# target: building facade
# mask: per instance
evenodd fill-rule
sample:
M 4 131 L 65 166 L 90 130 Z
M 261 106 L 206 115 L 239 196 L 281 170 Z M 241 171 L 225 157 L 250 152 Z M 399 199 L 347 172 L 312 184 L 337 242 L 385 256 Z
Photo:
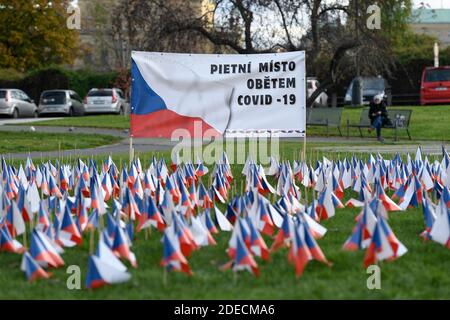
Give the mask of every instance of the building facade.
M 446 47 L 450 46 L 450 9 L 429 9 L 422 8 L 413 10 L 412 15 L 410 21 L 410 26 L 413 31 L 418 34 L 424 34 L 434 37 L 438 40 L 440 47 Z

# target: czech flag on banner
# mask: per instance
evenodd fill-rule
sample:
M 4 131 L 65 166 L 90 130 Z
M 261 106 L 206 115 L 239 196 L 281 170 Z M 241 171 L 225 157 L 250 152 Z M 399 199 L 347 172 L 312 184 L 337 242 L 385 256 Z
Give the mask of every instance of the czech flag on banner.
M 181 60 L 175 59 L 169 55 L 159 53 L 133 52 L 131 67 L 132 85 L 131 108 L 131 134 L 135 137 L 158 137 L 171 138 L 173 132 L 178 129 L 184 129 L 189 131 L 191 137 L 200 138 L 206 130 L 211 129 L 215 136 L 223 134 L 229 122 L 231 111 L 229 105 L 234 88 L 221 82 L 203 78 Z

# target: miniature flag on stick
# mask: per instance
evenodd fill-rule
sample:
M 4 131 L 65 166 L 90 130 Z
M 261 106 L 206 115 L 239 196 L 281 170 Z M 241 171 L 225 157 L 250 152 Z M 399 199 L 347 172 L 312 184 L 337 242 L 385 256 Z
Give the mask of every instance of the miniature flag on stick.
M 25 272 L 27 279 L 31 282 L 38 279 L 46 279 L 50 277 L 51 273 L 46 272 L 32 257 L 29 252 L 25 252 L 23 255 L 21 266 L 21 270 Z
M 98 256 L 92 255 L 89 258 L 87 278 L 86 281 L 86 287 L 88 288 L 95 289 L 103 286 L 107 284 L 113 284 L 125 282 L 131 278 L 130 274 L 125 271 L 116 268 L 108 262 L 101 259 Z
M 178 240 L 170 230 L 166 229 L 163 236 L 163 258 L 160 264 L 165 268 L 170 271 L 174 271 L 183 272 L 192 277 L 192 273 L 188 264 L 188 262 L 184 255 L 181 253 L 180 246 Z

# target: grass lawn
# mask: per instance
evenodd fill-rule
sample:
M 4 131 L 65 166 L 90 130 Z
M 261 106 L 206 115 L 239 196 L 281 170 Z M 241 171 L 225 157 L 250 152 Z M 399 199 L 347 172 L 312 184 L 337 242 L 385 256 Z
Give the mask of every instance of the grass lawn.
M 120 140 L 120 138 L 106 135 L 70 134 L 66 133 L 52 133 L 20 132 L 6 132 L 0 131 L 0 154 L 7 153 L 17 153 L 22 152 L 64 150 L 89 148 L 114 143 Z
M 387 108 L 398 109 L 407 109 L 412 111 L 409 129 L 412 139 L 418 141 L 425 140 L 450 141 L 450 105 L 439 105 L 437 106 L 401 106 L 397 107 L 393 106 Z M 347 118 L 350 124 L 359 124 L 362 108 L 358 107 L 345 107 L 341 119 L 341 131 L 345 137 L 347 133 Z M 322 136 L 326 135 L 326 127 L 307 127 L 307 134 L 311 136 Z M 382 135 L 387 138 L 393 138 L 395 133 L 393 129 L 382 130 Z M 403 141 L 408 139 L 406 130 L 398 130 L 399 139 Z M 356 128 L 350 128 L 349 133 L 349 137 L 359 137 L 359 130 Z M 330 127 L 329 132 L 330 136 L 339 136 L 338 130 Z M 362 129 L 364 137 L 376 135 L 374 133 L 368 134 L 367 129 Z
M 403 107 L 389 107 L 393 109 L 412 109 L 412 114 L 410 124 L 410 132 L 413 140 L 431 140 L 446 141 L 450 140 L 450 105 L 440 105 L 436 106 L 425 106 Z M 359 123 L 360 113 L 361 109 L 354 110 L 356 109 L 345 108 L 342 117 L 342 127 L 346 129 L 347 116 L 351 123 Z M 387 137 L 394 137 L 394 130 L 384 130 L 383 134 Z M 399 130 L 399 135 L 402 137 L 407 137 L 405 130 Z M 357 129 L 351 129 L 350 134 L 353 135 L 358 135 Z
M 450 105 L 440 105 L 436 106 L 421 106 L 399 107 L 391 107 L 389 108 L 409 109 L 413 110 L 410 125 L 410 132 L 414 140 L 431 140 L 446 141 L 450 140 Z M 94 127 L 122 129 L 129 128 L 129 116 L 105 115 L 98 116 L 88 116 L 37 122 L 34 125 L 59 126 Z M 346 128 L 347 118 L 351 124 L 358 124 L 361 112 L 361 108 L 346 107 L 343 111 L 341 129 L 344 135 L 346 134 Z M 326 135 L 326 128 L 322 127 L 307 127 L 307 134 L 311 136 L 322 136 Z M 383 135 L 389 138 L 394 137 L 394 130 L 384 130 Z M 359 131 L 355 128 L 350 128 L 350 136 L 359 136 Z M 330 127 L 329 134 L 332 136 L 338 136 L 338 130 Z M 399 137 L 404 140 L 407 136 L 405 130 L 399 130 Z M 362 134 L 368 135 L 366 131 Z M 432 130 L 429 129 L 432 125 Z
M 389 299 L 450 299 L 450 251 L 435 243 L 424 243 L 418 234 L 424 229 L 420 210 L 414 209 L 404 213 L 391 213 L 389 222 L 396 235 L 409 250 L 407 254 L 395 261 L 388 263 L 381 263 L 381 290 L 367 290 L 366 283 L 368 275 L 362 265 L 364 252 L 346 252 L 341 250 L 342 245 L 351 232 L 354 225 L 355 209 L 344 209 L 338 211 L 336 216 L 322 224 L 328 228 L 328 233 L 318 242 L 327 258 L 334 263 L 331 268 L 314 261 L 308 264 L 302 277 L 296 280 L 293 267 L 287 262 L 287 250 L 283 249 L 271 256 L 271 260 L 267 264 L 257 259 L 262 274 L 258 279 L 245 272 L 239 272 L 235 278 L 231 271 L 222 272 L 217 269 L 228 260 L 225 251 L 230 234 L 222 233 L 215 237 L 218 243 L 217 247 L 206 247 L 197 251 L 188 259 L 195 276 L 190 278 L 183 274 L 173 273 L 168 274 L 168 286 L 163 286 L 163 271 L 159 264 L 162 254 L 161 234 L 154 231 L 146 241 L 143 233 L 137 234 L 132 249 L 136 254 L 138 262 L 138 269 L 129 268 L 133 278 L 128 282 L 95 290 L 68 290 L 66 286 L 67 276 L 65 268 L 51 270 L 54 274 L 51 279 L 28 283 L 20 269 L 20 255 L 5 253 L 0 254 L 0 298 L 5 299 L 34 299 L 38 298 L 55 299 L 103 299 L 107 298 L 124 299 Z M 74 264 L 80 266 L 84 282 L 87 266 L 89 237 L 85 235 L 83 247 L 68 248 L 62 256 L 68 266 Z M 272 241 L 266 238 L 266 242 L 270 245 Z
M 354 218 L 358 213 L 358 209 L 338 209 L 336 215 L 322 224 L 329 229 L 327 235 L 318 242 L 327 258 L 334 264 L 331 268 L 314 261 L 308 264 L 302 277 L 297 280 L 294 273 L 294 267 L 287 262 L 287 249 L 282 249 L 271 256 L 271 260 L 266 263 L 257 258 L 261 273 L 260 277 L 256 278 L 246 272 L 240 272 L 235 276 L 231 271 L 221 272 L 218 268 L 228 260 L 225 251 L 231 234 L 223 232 L 214 236 L 218 243 L 217 247 L 205 247 L 195 252 L 188 260 L 194 273 L 194 277 L 188 277 L 184 274 L 169 273 L 167 277 L 167 286 L 163 285 L 163 270 L 159 265 L 162 255 L 161 234 L 154 229 L 147 240 L 144 233 L 137 233 L 131 250 L 137 255 L 138 269 L 129 268 L 133 278 L 128 282 L 120 285 L 109 286 L 96 290 L 68 290 L 66 286 L 68 275 L 65 268 L 55 269 L 52 279 L 28 283 L 19 268 L 21 256 L 8 253 L 0 253 L 0 298 L 17 299 L 23 298 L 84 299 L 104 299 L 108 298 L 127 299 L 131 298 L 140 299 L 346 299 L 450 299 L 450 250 L 433 242 L 424 242 L 419 235 L 424 228 L 421 209 L 411 209 L 403 213 L 391 213 L 388 221 L 397 237 L 410 251 L 396 261 L 381 264 L 381 290 L 368 290 L 366 286 L 368 275 L 362 265 L 364 251 L 348 252 L 341 250 L 343 243 L 350 235 L 355 224 Z M 80 266 L 84 285 L 88 257 L 89 237 L 85 234 L 83 246 L 74 248 L 68 248 L 62 256 L 68 266 L 74 264 Z M 282 157 L 292 160 L 293 156 L 299 154 L 299 143 L 281 143 Z M 239 190 L 242 180 L 242 165 L 235 165 L 232 170 Z M 309 158 L 312 163 L 324 154 L 330 159 L 337 158 L 336 154 L 313 153 L 308 150 Z M 145 167 L 154 154 L 142 152 L 139 156 Z M 126 161 L 126 155 L 117 155 L 113 157 L 117 165 Z M 157 155 L 169 159 L 168 151 Z M 265 236 L 266 243 L 270 246 L 273 240 Z M 344 199 L 356 196 L 348 191 Z M 350 154 L 340 154 L 341 159 Z M 274 186 L 274 179 L 269 180 Z

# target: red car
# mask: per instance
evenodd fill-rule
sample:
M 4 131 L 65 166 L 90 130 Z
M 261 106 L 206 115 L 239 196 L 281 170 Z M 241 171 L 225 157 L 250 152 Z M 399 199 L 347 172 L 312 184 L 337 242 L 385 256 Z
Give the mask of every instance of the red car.
M 440 67 L 427 67 L 423 70 L 420 94 L 420 101 L 421 105 L 431 104 L 436 103 L 450 103 L 450 66 L 444 66 Z

